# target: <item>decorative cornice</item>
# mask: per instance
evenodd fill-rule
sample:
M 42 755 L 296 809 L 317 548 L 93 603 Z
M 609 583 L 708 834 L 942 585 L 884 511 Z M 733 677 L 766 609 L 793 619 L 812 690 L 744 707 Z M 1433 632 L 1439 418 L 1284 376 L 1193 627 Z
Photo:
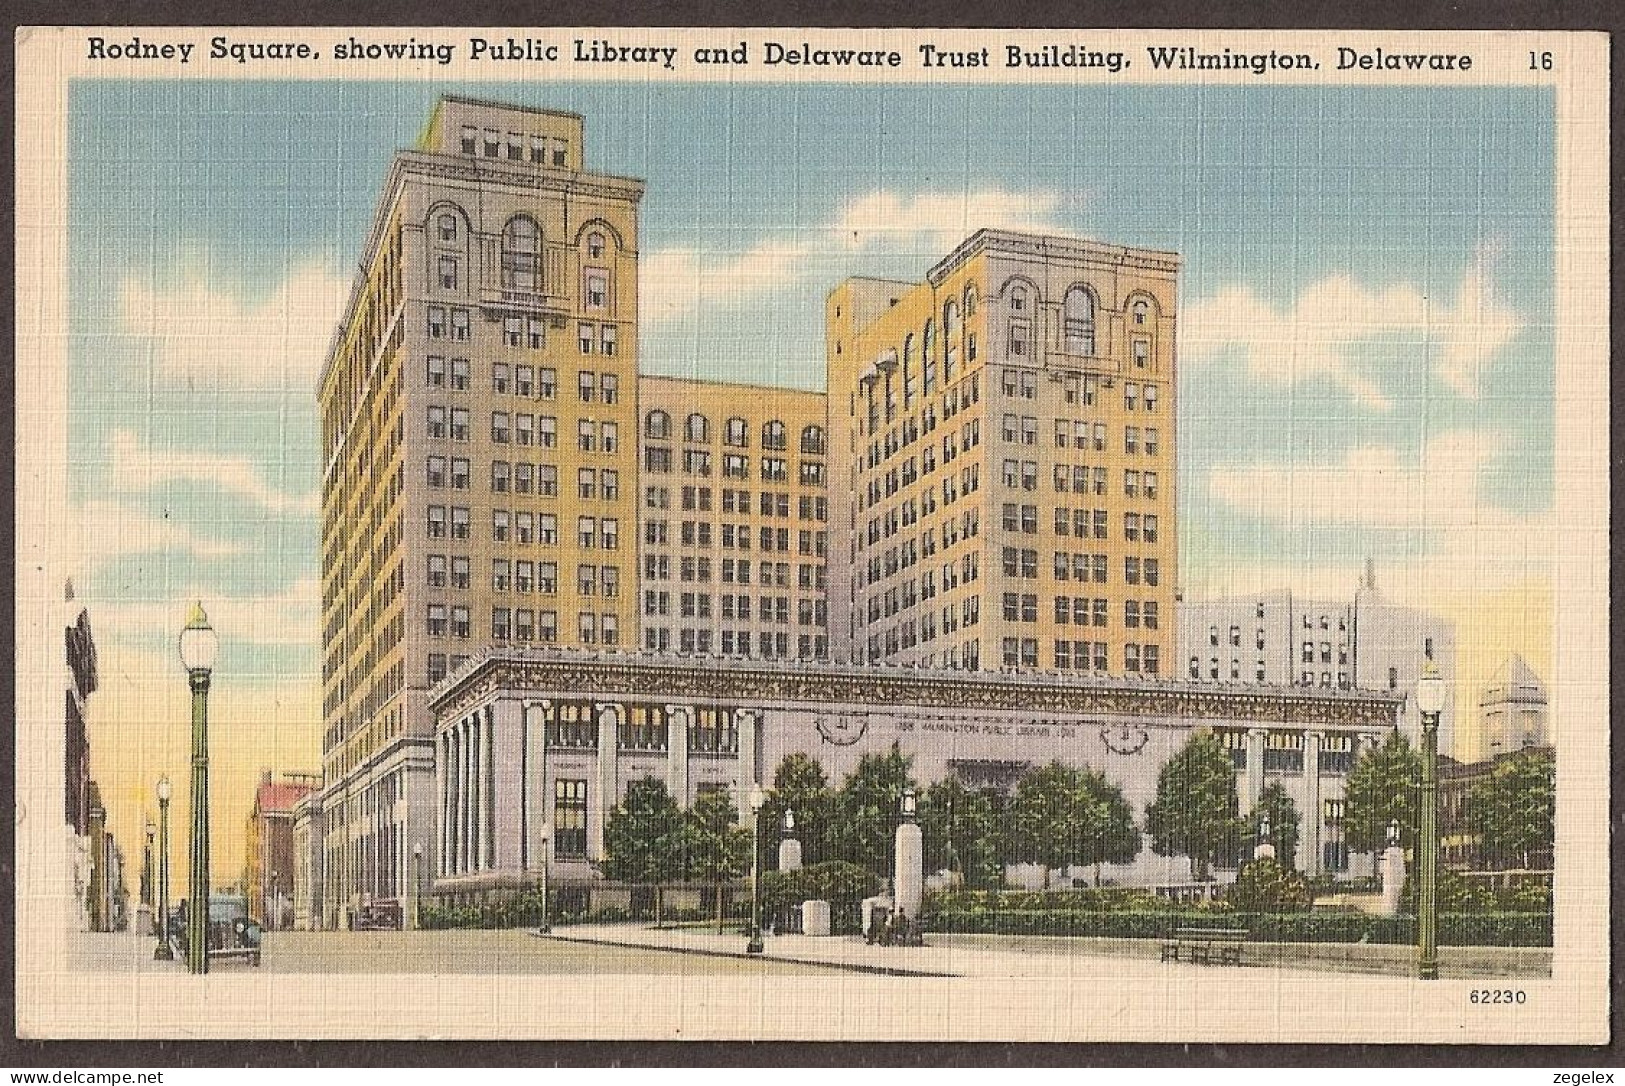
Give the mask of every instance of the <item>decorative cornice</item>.
M 428 705 L 437 718 L 457 716 L 507 690 L 604 698 L 645 698 L 665 703 L 675 698 L 813 707 L 838 703 L 1040 713 L 1104 714 L 1258 724 L 1378 728 L 1395 726 L 1403 699 L 1382 693 L 1309 690 L 1295 688 L 1068 677 L 1048 674 L 1010 674 L 806 663 L 780 664 L 713 658 L 685 658 L 639 653 L 598 654 L 571 649 L 521 649 L 486 651 L 429 692 Z

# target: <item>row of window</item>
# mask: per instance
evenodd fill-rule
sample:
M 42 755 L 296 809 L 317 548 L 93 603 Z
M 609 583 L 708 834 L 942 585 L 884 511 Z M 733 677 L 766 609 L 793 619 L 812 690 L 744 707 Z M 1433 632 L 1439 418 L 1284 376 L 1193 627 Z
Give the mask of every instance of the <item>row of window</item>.
M 713 489 L 708 486 L 683 485 L 680 490 L 680 508 L 684 511 L 709 512 L 713 510 Z M 761 517 L 790 518 L 790 492 L 759 491 L 757 512 Z M 750 514 L 752 510 L 752 491 L 723 487 L 721 491 L 721 511 L 726 514 Z M 824 521 L 828 519 L 828 501 L 824 496 L 799 495 L 797 499 L 798 519 Z M 644 507 L 653 510 L 668 510 L 671 506 L 671 493 L 669 487 L 649 486 L 644 489 Z
M 677 631 L 677 651 L 682 654 L 712 654 L 714 644 L 720 644 L 722 655 L 744 658 L 791 659 L 789 633 L 757 633 L 756 648 L 752 653 L 751 631 L 742 630 L 723 630 L 715 640 L 710 628 L 682 628 Z M 826 658 L 828 653 L 828 636 L 821 634 L 802 634 L 797 637 L 794 659 L 809 660 Z M 664 653 L 672 651 L 672 630 L 664 627 L 647 627 L 644 631 L 644 648 L 650 651 Z
M 1057 639 L 1052 642 L 1052 669 L 1059 671 L 1109 671 L 1109 647 L 1107 642 L 1069 639 Z M 1160 671 L 1160 646 L 1154 643 L 1130 643 L 1123 645 L 1122 671 L 1130 675 L 1158 675 Z M 1001 643 L 1002 662 L 1006 668 L 1035 670 L 1039 667 L 1038 641 L 1034 638 L 1002 638 Z
M 680 522 L 679 540 L 681 545 L 687 547 L 710 547 L 717 544 L 726 549 L 752 550 L 752 531 L 750 525 L 727 523 L 716 525 L 708 521 L 685 520 Z M 790 529 L 761 526 L 756 531 L 756 549 L 765 552 L 790 552 Z M 800 530 L 797 535 L 797 554 L 823 557 L 827 550 L 827 532 L 821 531 Z M 663 519 L 647 519 L 643 525 L 643 542 L 650 547 L 670 545 L 669 522 Z
M 726 620 L 750 621 L 753 616 L 751 594 L 722 593 L 717 599 L 717 607 L 713 609 L 713 597 L 707 593 L 681 592 L 679 617 L 686 619 L 711 619 L 714 613 Z M 763 595 L 756 597 L 755 618 L 760 621 L 788 625 L 790 621 L 790 597 Z M 671 613 L 671 594 L 665 591 L 645 590 L 643 603 L 644 615 L 654 617 L 669 617 Z M 826 625 L 827 617 L 819 619 L 819 611 L 811 600 L 802 600 L 798 615 L 799 625 Z
M 707 450 L 684 449 L 683 454 L 683 473 L 701 477 L 711 477 L 713 469 L 712 454 Z M 661 446 L 645 446 L 643 458 L 644 471 L 656 474 L 666 474 L 672 471 L 672 449 Z M 788 461 L 781 457 L 763 456 L 760 460 L 760 479 L 766 482 L 785 482 L 789 480 Z M 723 454 L 721 477 L 742 480 L 751 478 L 748 457 L 741 454 Z M 799 483 L 809 486 L 824 486 L 826 477 L 825 464 L 817 461 L 800 461 L 799 466 Z
M 429 338 L 466 342 L 471 339 L 471 313 L 468 308 L 430 305 L 426 307 L 426 332 Z M 577 322 L 577 345 L 579 354 L 612 357 L 618 354 L 618 328 L 614 323 Z M 539 349 L 545 346 L 545 335 L 540 321 L 522 322 L 520 318 L 510 317 L 504 320 L 503 335 L 506 346 Z M 466 371 L 462 384 L 454 384 L 458 389 L 466 388 Z M 430 383 L 437 384 L 431 368 Z M 603 305 L 601 297 L 597 305 Z
M 1108 583 L 1109 555 L 1097 553 L 1093 554 L 1054 552 L 1052 568 L 1054 579 L 1061 581 Z M 1007 577 L 1033 579 L 1039 576 L 1038 550 L 1029 548 L 1003 547 L 1001 553 L 1003 575 Z M 1144 584 L 1155 587 L 1160 583 L 1160 559 L 1126 555 L 1124 559 L 1124 582 L 1128 584 Z
M 672 418 L 666 411 L 658 409 L 647 412 L 644 422 L 644 436 L 652 440 L 670 440 L 672 435 Z M 768 451 L 785 451 L 788 446 L 787 428 L 783 422 L 775 419 L 763 424 L 760 435 L 761 448 Z M 687 416 L 684 427 L 684 440 L 689 443 L 708 443 L 711 439 L 711 422 L 705 415 L 695 412 Z M 742 417 L 731 417 L 724 423 L 722 443 L 731 447 L 748 447 L 749 424 Z M 801 433 L 800 450 L 805 455 L 824 455 L 827 450 L 823 427 L 809 424 Z
M 537 543 L 550 546 L 558 544 L 558 518 L 556 514 L 525 511 L 492 510 L 492 540 L 498 542 Z M 471 535 L 471 511 L 468 507 L 431 505 L 427 509 L 427 538 L 469 539 Z M 616 549 L 619 545 L 619 518 L 582 515 L 577 517 L 577 543 L 584 548 Z
M 1053 618 L 1057 625 L 1108 627 L 1110 601 L 1105 598 L 1060 595 L 1053 600 Z M 1039 596 L 1033 593 L 1005 592 L 1002 596 L 1002 618 L 1008 622 L 1037 622 L 1039 614 Z M 1123 624 L 1125 628 L 1159 629 L 1160 609 L 1156 601 L 1127 600 L 1123 606 Z
M 460 134 L 461 150 L 464 155 L 476 155 L 481 149 L 485 158 L 500 158 L 505 146 L 507 161 L 524 161 L 528 144 L 530 164 L 550 166 L 562 169 L 567 164 L 568 144 L 564 139 L 532 135 L 528 137 L 520 133 L 508 132 L 504 143 L 502 131 L 488 128 L 482 130 L 475 126 L 462 126 Z
M 527 608 L 492 607 L 490 637 L 499 642 L 512 640 L 550 644 L 559 641 L 558 611 Z M 429 637 L 468 640 L 472 635 L 470 611 L 467 606 L 432 603 L 426 607 L 426 629 Z M 580 644 L 613 646 L 619 644 L 619 618 L 612 613 L 579 612 L 577 616 L 577 636 Z M 431 667 L 431 681 L 435 681 Z

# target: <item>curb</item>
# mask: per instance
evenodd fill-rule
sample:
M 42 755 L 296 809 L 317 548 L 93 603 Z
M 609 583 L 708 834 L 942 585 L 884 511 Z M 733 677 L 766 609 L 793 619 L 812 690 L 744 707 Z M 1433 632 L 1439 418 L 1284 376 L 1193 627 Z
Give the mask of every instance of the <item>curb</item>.
M 534 931 L 528 932 L 532 937 L 588 945 L 657 951 L 690 956 L 768 961 L 816 966 L 849 972 L 887 976 L 941 978 L 957 977 L 962 974 L 902 967 L 835 962 L 797 957 L 770 955 L 756 956 L 738 952 L 701 948 L 625 942 L 580 936 L 559 935 L 556 930 L 544 936 Z

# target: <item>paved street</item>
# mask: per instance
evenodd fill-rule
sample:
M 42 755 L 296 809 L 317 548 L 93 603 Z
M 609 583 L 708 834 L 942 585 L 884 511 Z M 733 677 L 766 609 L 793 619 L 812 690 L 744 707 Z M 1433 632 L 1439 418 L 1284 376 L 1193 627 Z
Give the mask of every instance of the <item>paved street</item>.
M 411 932 L 275 932 L 265 934 L 262 970 L 267 973 L 496 974 L 826 975 L 859 972 L 905 975 L 1064 978 L 1145 976 L 1169 979 L 1220 968 L 1160 962 L 1156 940 L 1138 940 L 932 935 L 923 949 L 868 946 L 859 938 L 767 937 L 764 957 L 745 957 L 743 937 L 733 933 L 719 936 L 710 928 L 653 929 L 641 924 L 563 926 L 546 938 L 525 929 Z M 1332 944 L 1247 944 L 1245 963 L 1287 976 L 1324 972 L 1410 976 L 1416 957 L 1411 947 Z M 185 964 L 153 961 L 154 939 L 127 934 L 77 933 L 69 941 L 70 966 L 77 971 L 114 973 L 180 971 Z M 1549 977 L 1552 951 L 1541 948 L 1448 948 L 1441 948 L 1441 971 L 1444 977 Z M 216 971 L 246 971 L 254 968 L 242 960 L 211 963 Z

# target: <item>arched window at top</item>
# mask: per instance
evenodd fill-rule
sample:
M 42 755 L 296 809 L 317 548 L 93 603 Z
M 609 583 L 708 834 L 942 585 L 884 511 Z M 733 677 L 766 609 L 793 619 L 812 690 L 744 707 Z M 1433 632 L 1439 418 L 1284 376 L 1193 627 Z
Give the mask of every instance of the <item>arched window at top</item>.
M 785 424 L 781 421 L 776 419 L 764 424 L 762 432 L 762 448 L 768 450 L 783 451 L 787 443 Z
M 603 256 L 605 249 L 605 238 L 602 232 L 592 231 L 586 237 L 586 244 L 589 257 L 594 258 L 599 258 Z
M 686 424 L 686 440 L 690 442 L 705 442 L 709 440 L 709 421 L 703 414 L 693 413 L 688 416 Z
M 1147 325 L 1149 314 L 1149 304 L 1143 299 L 1138 299 L 1132 305 L 1132 318 L 1134 326 L 1141 327 Z
M 958 306 L 955 301 L 949 300 L 943 307 L 944 381 L 952 380 L 958 366 L 960 330 Z
M 652 439 L 669 439 L 671 425 L 670 416 L 662 410 L 653 410 L 647 414 L 645 422 L 645 436 Z
M 503 231 L 501 262 L 502 285 L 506 289 L 540 291 L 540 267 L 541 233 L 535 221 L 527 216 L 520 215 L 509 220 Z
M 968 283 L 964 290 L 964 317 L 968 319 L 975 316 L 978 299 L 977 289 L 974 283 Z
M 1025 314 L 1030 311 L 1029 302 L 1029 290 L 1025 285 L 1018 283 L 1011 286 L 1009 291 L 1010 309 L 1013 313 Z
M 800 451 L 807 455 L 824 455 L 826 450 L 824 430 L 816 425 L 809 425 L 802 431 L 800 446 Z
M 933 350 L 934 327 L 932 320 L 927 320 L 922 333 L 921 346 L 921 361 L 923 372 L 923 384 L 925 394 L 929 395 L 934 391 L 937 385 L 937 360 L 934 355 Z
M 1095 351 L 1095 304 L 1093 295 L 1083 286 L 1074 286 L 1067 291 L 1064 301 L 1064 326 L 1065 348 L 1068 353 L 1082 355 L 1093 355 Z
M 724 444 L 735 447 L 746 447 L 748 442 L 748 425 L 745 419 L 738 417 L 733 417 L 728 419 L 725 425 Z
M 436 238 L 440 243 L 457 243 L 459 233 L 458 216 L 454 213 L 448 211 L 440 213 L 437 218 Z
M 919 376 L 913 356 L 914 350 L 914 337 L 911 332 L 905 337 L 901 360 L 901 366 L 903 377 L 905 407 L 912 405 L 918 393 Z

